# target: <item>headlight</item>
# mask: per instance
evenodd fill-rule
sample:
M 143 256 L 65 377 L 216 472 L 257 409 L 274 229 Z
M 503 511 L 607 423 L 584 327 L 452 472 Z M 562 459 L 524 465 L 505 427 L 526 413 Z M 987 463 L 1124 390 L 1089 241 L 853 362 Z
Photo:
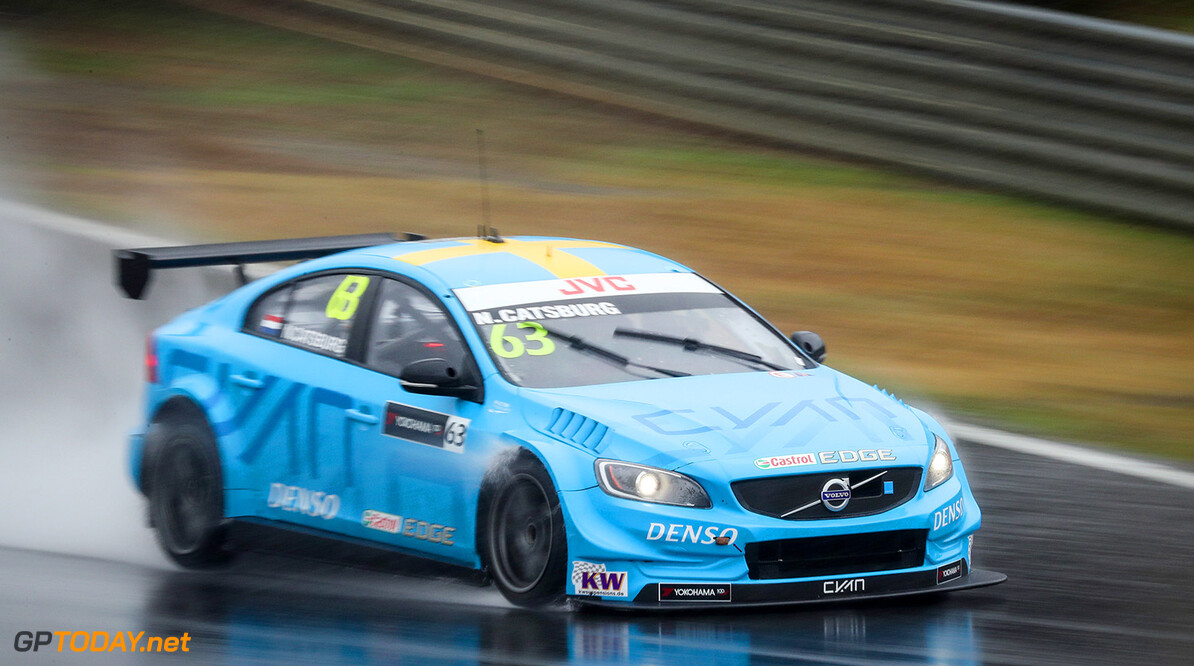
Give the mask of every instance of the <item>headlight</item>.
M 953 476 L 953 466 L 949 448 L 943 439 L 935 435 L 936 443 L 935 448 L 927 469 L 924 490 L 928 491 L 945 482 Z
M 712 504 L 706 492 L 698 483 L 685 475 L 657 468 L 634 464 L 609 460 L 597 460 L 596 465 L 596 474 L 601 488 L 608 494 L 618 497 L 648 502 L 698 508 L 711 508 Z

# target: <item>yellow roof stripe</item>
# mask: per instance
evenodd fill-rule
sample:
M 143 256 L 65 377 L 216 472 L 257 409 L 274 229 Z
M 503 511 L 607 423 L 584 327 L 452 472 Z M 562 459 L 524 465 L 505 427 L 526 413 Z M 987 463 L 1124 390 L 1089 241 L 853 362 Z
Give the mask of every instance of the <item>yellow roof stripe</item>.
M 502 243 L 495 243 L 482 239 L 469 239 L 461 241 L 465 245 L 417 251 L 392 258 L 419 266 L 442 260 L 501 252 L 515 255 L 539 265 L 559 278 L 572 278 L 605 275 L 604 271 L 594 265 L 567 252 L 555 252 L 567 248 L 610 247 L 621 247 L 613 244 L 589 241 L 528 241 L 507 239 Z

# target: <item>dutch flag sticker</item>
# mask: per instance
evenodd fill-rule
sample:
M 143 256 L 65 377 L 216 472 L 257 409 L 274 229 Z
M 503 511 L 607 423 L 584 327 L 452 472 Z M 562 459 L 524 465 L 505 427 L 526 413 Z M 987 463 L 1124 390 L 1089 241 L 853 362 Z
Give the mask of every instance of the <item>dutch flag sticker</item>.
M 283 326 L 283 318 L 278 315 L 265 315 L 261 321 L 260 326 L 260 332 L 267 335 L 275 336 L 279 336 Z

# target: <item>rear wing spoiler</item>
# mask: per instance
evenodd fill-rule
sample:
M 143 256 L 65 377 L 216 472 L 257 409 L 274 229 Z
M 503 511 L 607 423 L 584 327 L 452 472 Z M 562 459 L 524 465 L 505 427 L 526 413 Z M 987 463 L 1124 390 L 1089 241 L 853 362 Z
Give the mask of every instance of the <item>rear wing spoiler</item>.
M 305 238 L 118 250 L 114 251 L 117 284 L 129 298 L 142 299 L 148 285 L 152 271 L 158 269 L 222 265 L 235 265 L 241 280 L 245 282 L 244 265 L 250 263 L 302 260 L 316 258 L 343 251 L 398 242 L 424 240 L 425 236 L 412 233 L 401 234 L 378 233 Z

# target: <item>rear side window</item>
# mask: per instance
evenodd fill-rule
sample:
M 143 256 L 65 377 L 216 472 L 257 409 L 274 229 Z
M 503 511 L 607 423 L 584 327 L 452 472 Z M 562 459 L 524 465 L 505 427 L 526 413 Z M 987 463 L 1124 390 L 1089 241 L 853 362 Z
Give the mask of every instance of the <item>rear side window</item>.
M 351 274 L 338 274 L 321 276 L 299 281 L 266 295 L 254 305 L 246 319 L 245 330 L 277 338 L 307 349 L 340 358 L 345 357 L 353 324 L 365 312 L 361 301 L 379 279 L 375 277 Z
M 292 284 L 269 293 L 255 304 L 246 318 L 244 327 L 246 331 L 256 332 L 267 336 L 280 337 L 282 329 L 289 298 L 293 286 Z

